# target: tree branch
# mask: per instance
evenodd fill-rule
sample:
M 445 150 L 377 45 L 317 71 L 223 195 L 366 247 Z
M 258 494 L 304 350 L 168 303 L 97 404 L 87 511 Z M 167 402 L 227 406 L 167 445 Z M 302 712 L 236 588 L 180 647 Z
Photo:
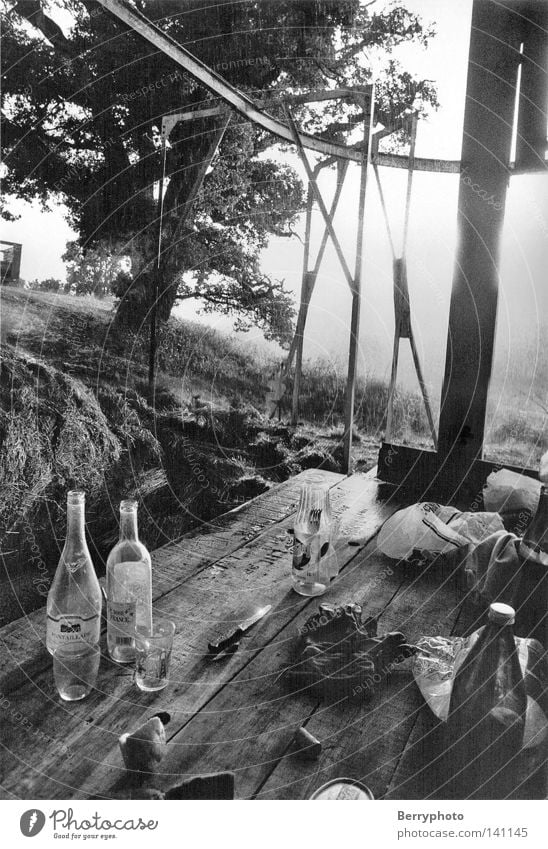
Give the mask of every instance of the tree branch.
M 71 42 L 65 36 L 61 28 L 49 17 L 44 12 L 41 5 L 40 0 L 18 0 L 15 6 L 15 11 L 23 17 L 35 28 L 39 30 L 52 45 L 66 55 L 73 55 Z

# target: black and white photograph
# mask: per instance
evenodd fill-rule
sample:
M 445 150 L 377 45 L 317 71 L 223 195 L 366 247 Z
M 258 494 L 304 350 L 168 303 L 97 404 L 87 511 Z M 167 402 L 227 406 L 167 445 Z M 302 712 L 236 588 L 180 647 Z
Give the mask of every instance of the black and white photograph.
M 260 802 L 369 801 L 365 809 L 288 807 L 297 821 L 292 842 L 367 841 L 368 819 L 379 846 L 501 843 L 544 846 L 539 805 L 548 790 L 548 0 L 0 0 L 2 60 L 0 206 L 0 800 L 10 845 L 107 838 L 124 845 L 180 846 L 180 822 L 197 810 L 201 831 L 184 838 L 190 846 L 281 846 L 285 807 Z M 238 841 L 227 843 L 243 813 L 252 818 Z

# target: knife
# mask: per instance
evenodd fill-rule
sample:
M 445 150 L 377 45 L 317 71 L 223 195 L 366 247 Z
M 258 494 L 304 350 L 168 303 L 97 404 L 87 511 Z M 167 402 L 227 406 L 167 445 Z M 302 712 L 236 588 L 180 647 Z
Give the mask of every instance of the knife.
M 218 632 L 208 643 L 208 649 L 210 653 L 215 655 L 222 651 L 225 651 L 236 644 L 247 630 L 266 615 L 271 609 L 273 605 L 267 605 L 258 609 L 251 615 L 243 620 L 237 625 L 223 631 Z

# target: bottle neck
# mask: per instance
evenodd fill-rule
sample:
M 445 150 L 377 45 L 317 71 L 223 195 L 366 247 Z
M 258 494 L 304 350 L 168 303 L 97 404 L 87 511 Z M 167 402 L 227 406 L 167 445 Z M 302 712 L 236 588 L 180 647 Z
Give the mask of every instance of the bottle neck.
M 120 510 L 120 541 L 124 540 L 133 541 L 138 541 L 137 512 L 136 508 L 129 510 Z
M 68 544 L 81 548 L 85 546 L 85 508 L 84 504 L 73 504 L 67 506 L 67 536 L 66 540 Z

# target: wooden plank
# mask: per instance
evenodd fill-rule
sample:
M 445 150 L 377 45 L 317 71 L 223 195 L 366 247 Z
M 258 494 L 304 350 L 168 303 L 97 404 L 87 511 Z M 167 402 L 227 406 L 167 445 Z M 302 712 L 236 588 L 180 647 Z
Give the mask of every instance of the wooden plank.
M 267 492 L 204 525 L 197 531 L 192 531 L 177 541 L 169 543 L 152 553 L 153 565 L 153 601 L 157 601 L 173 588 L 187 580 L 194 574 L 224 556 L 233 552 L 264 532 L 268 527 L 281 521 L 295 509 L 301 484 L 312 472 L 306 471 L 283 483 L 275 486 Z M 0 663 L 0 693 L 5 695 L 18 686 L 33 679 L 38 672 L 50 664 L 50 657 L 45 647 L 45 612 L 42 608 L 3 627 L 0 631 L 0 645 L 2 649 Z M 335 473 L 322 472 L 326 481 L 334 484 L 343 477 Z
M 173 715 L 170 734 L 183 726 L 257 654 L 310 602 L 290 590 L 288 533 L 293 520 L 290 516 L 240 548 L 199 572 L 167 594 L 155 608 L 174 617 L 178 626 L 173 657 L 173 684 L 160 694 L 150 696 L 133 688 L 130 671 L 103 660 L 100 681 L 100 690 L 81 703 L 60 704 L 55 692 L 49 668 L 8 697 L 10 703 L 0 741 L 4 748 L 2 785 L 10 792 L 22 793 L 25 798 L 51 798 L 105 793 L 123 773 L 116 740 L 124 730 L 137 727 L 145 718 L 159 710 L 169 710 Z M 275 609 L 246 636 L 244 646 L 227 662 L 211 662 L 204 658 L 207 635 L 215 621 L 225 621 L 233 612 L 235 603 L 242 603 L 251 597 L 255 601 L 269 600 Z M 348 511 L 358 518 L 368 506 L 368 516 L 377 514 L 377 521 L 370 525 L 376 530 L 389 510 L 377 499 L 377 486 L 370 476 L 356 476 L 343 480 L 334 493 L 335 511 Z M 355 552 L 343 537 L 338 546 L 345 551 L 343 561 Z M 66 746 L 73 757 L 62 757 L 61 746 Z M 29 731 L 21 733 L 23 720 Z
M 196 715 L 173 736 L 170 729 L 170 747 L 162 766 L 158 784 L 165 788 L 198 774 L 227 768 L 236 770 L 236 798 L 250 798 L 255 796 L 288 748 L 295 730 L 307 722 L 312 711 L 318 708 L 317 698 L 289 690 L 278 680 L 280 672 L 286 665 L 288 648 L 310 613 L 317 608 L 319 599 L 298 599 L 299 614 L 291 621 Z M 322 599 L 331 603 L 342 603 L 356 597 L 356 593 L 369 597 L 374 590 L 376 608 L 389 600 L 394 590 L 392 584 L 383 580 L 384 563 L 368 563 L 366 569 L 363 562 L 354 568 L 359 554 L 346 565 L 344 575 Z

